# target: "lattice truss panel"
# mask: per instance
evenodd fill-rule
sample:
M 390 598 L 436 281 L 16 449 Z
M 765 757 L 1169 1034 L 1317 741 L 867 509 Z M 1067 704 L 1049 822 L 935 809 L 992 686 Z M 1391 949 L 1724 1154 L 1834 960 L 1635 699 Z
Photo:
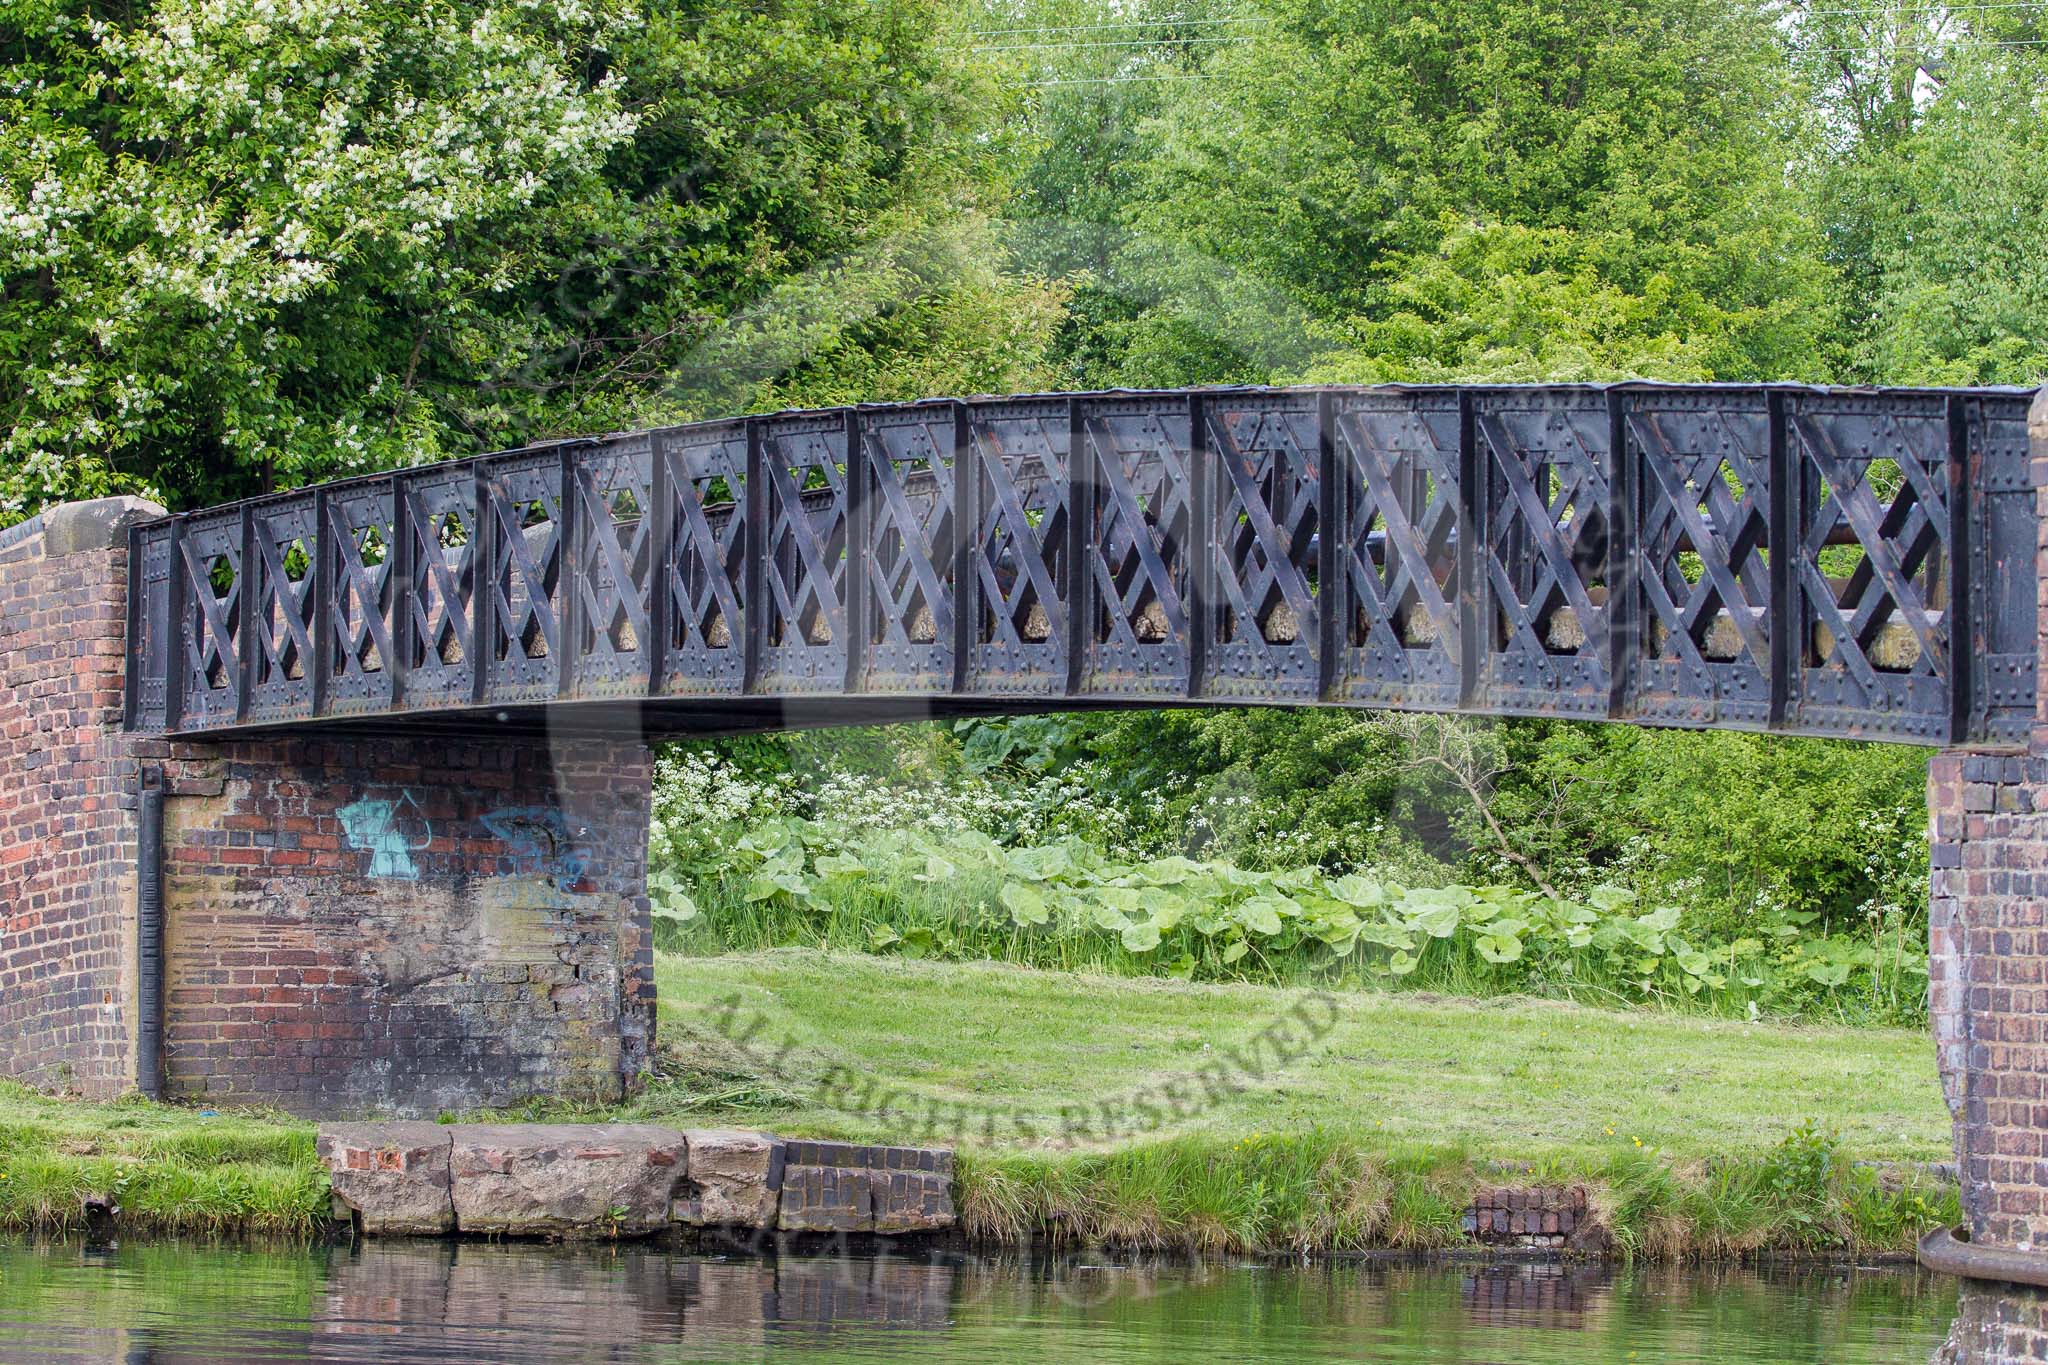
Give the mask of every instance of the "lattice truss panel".
M 562 617 L 564 545 L 562 496 L 563 462 L 550 452 L 491 461 L 485 467 L 485 530 L 490 546 L 485 612 L 490 690 L 493 697 L 511 700 L 545 698 L 560 692 L 563 646 Z
M 1874 401 L 1867 395 L 1801 396 L 1791 407 L 1788 437 L 1798 475 L 1799 538 L 1797 543 L 1795 619 L 1799 656 L 1798 714 L 1808 723 L 1847 725 L 1873 713 L 1882 730 L 1914 737 L 1938 737 L 1948 727 L 1951 666 L 1948 605 L 1952 574 L 1948 496 L 1949 423 L 1946 405 L 1936 398 L 1910 404 Z
M 1190 664 L 1189 631 L 1194 488 L 1190 470 L 1190 416 L 1184 403 L 1176 409 L 1136 400 L 1097 400 L 1082 406 L 1082 480 L 1087 500 L 1082 547 L 1085 637 L 1084 684 L 1126 696 L 1186 696 Z
M 969 456 L 960 481 L 978 480 L 978 489 L 963 503 L 973 510 L 972 562 L 978 624 L 971 646 L 970 677 L 995 679 L 1000 690 L 1031 695 L 1065 691 L 1069 661 L 1068 466 L 1070 443 L 1070 404 L 1056 400 L 977 404 L 968 412 Z
M 476 676 L 473 596 L 479 521 L 476 505 L 476 480 L 467 468 L 408 479 L 404 486 L 404 532 L 399 541 L 406 565 L 409 590 L 404 594 L 400 655 L 404 662 L 403 695 L 408 702 L 424 703 L 472 698 Z
M 177 655 L 179 715 L 185 722 L 201 726 L 239 721 L 243 691 L 241 658 L 244 569 L 242 517 L 236 512 L 199 516 L 184 525 L 175 543 L 178 561 L 172 572 L 181 576 L 182 600 L 186 608 L 179 623 Z
M 1512 713 L 1603 715 L 1608 707 L 1608 587 L 1605 562 L 1610 518 L 1607 407 L 1598 394 L 1567 390 L 1489 394 L 1473 406 L 1481 515 L 1476 580 L 1480 621 L 1477 688 L 1489 705 Z
M 325 576 L 320 624 L 325 643 L 322 665 L 325 706 L 336 715 L 382 712 L 391 706 L 396 675 L 393 607 L 394 499 L 391 485 L 359 484 L 329 490 L 323 500 L 325 520 L 319 538 L 317 560 Z
M 570 612 L 574 673 L 573 691 L 584 696 L 625 696 L 645 693 L 650 629 L 649 601 L 655 552 L 652 441 L 645 435 L 617 439 L 571 455 L 566 466 L 572 485 L 571 552 L 576 568 Z
M 1639 703 L 1645 715 L 1693 725 L 1733 722 L 1755 727 L 1767 721 L 1771 702 L 1772 634 L 1768 400 L 1763 396 L 1676 394 L 1631 398 L 1625 409 L 1625 436 L 1631 468 L 1639 470 L 1640 579 L 1647 608 L 1637 642 Z
M 1319 408 L 1314 394 L 1224 398 L 1203 400 L 1205 473 L 1212 487 L 1204 501 L 1215 509 L 1208 542 L 1215 547 L 1205 592 L 1210 639 L 1204 654 L 1207 689 L 1221 695 L 1310 699 L 1318 695 L 1321 611 L 1318 599 L 1321 478 Z
M 744 688 L 749 528 L 748 442 L 745 424 L 736 422 L 664 433 L 655 450 L 662 471 L 661 494 L 673 532 L 671 544 L 662 556 L 667 652 L 656 691 L 673 695 L 736 693 Z
M 835 413 L 824 416 L 774 420 L 763 429 L 756 476 L 763 486 L 754 493 L 764 548 L 760 563 L 761 675 L 777 690 L 798 693 L 841 691 L 846 685 L 848 556 L 847 473 L 851 437 L 847 415 Z
M 934 404 L 878 414 L 863 424 L 859 518 L 862 523 L 861 583 L 866 687 L 875 691 L 947 689 L 952 685 L 954 639 L 954 579 L 958 541 L 955 533 L 956 409 L 953 404 Z
M 253 628 L 253 648 L 249 653 L 245 718 L 260 719 L 287 717 L 310 707 L 316 606 L 313 590 L 316 558 L 316 499 L 309 495 L 253 507 L 249 511 L 248 626 Z
M 1335 402 L 1333 460 L 1339 481 L 1339 576 L 1332 588 L 1344 593 L 1341 695 L 1360 703 L 1447 709 L 1457 706 L 1461 692 L 1459 402 L 1455 393 L 1341 395 Z

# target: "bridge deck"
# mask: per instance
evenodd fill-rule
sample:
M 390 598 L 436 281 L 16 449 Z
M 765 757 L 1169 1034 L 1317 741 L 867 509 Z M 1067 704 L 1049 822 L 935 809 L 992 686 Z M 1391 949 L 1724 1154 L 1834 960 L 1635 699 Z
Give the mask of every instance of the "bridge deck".
M 1205 703 L 1317 704 L 1572 717 L 1940 743 L 2024 739 L 2034 714 L 2037 520 L 2028 471 L 2025 391 L 1633 385 L 1235 389 L 982 398 L 769 415 L 562 443 L 340 482 L 169 518 L 132 532 L 128 702 L 130 728 L 199 737 L 282 729 L 523 727 L 628 705 L 650 730 L 727 731 L 918 715 Z

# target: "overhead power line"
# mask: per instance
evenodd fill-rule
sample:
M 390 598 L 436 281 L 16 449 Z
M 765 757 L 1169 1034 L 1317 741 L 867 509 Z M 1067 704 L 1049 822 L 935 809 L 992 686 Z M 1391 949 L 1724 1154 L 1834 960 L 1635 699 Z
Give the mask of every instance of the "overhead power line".
M 1163 37 L 1151 39 L 995 45 L 975 47 L 974 51 L 984 53 L 1022 52 L 1037 51 L 1141 48 L 1167 46 L 1235 45 L 1245 42 L 1246 38 L 1234 37 L 1199 37 L 1181 38 Z
M 1032 88 L 1082 85 L 1156 83 L 1176 83 L 1230 79 L 1226 76 L 1198 73 L 1188 73 L 1175 75 L 1107 77 L 1095 78 L 1063 78 L 1041 81 L 1028 81 L 1019 83 Z
M 969 30 L 976 37 L 1007 35 L 1087 32 L 1108 30 L 1121 31 L 1155 28 L 1180 28 L 1243 25 L 1260 25 L 1270 22 L 1265 16 L 1246 16 L 1233 18 L 1187 19 L 1167 18 L 1119 21 L 1099 24 L 1065 25 Z
M 2048 9 L 2048 0 L 1982 0 L 1982 2 L 1951 4 L 1928 4 L 1922 12 L 1932 13 L 1937 11 L 1945 13 L 2031 9 Z M 1866 6 L 1810 10 L 1794 10 L 1793 14 L 1803 17 L 1841 16 L 1897 16 L 1900 12 L 1899 8 Z
M 2024 39 L 2026 40 L 1964 41 L 1959 45 L 1969 48 L 2016 48 L 2048 45 L 2048 39 Z M 1873 55 L 1873 47 L 1836 47 L 1820 49 L 1806 49 L 1802 55 Z

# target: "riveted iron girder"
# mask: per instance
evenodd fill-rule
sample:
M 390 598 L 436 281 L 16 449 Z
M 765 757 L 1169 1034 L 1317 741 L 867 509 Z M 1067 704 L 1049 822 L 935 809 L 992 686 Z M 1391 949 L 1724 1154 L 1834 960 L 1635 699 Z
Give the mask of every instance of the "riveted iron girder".
M 626 704 L 649 730 L 727 732 L 916 715 L 1207 703 L 1311 704 L 1587 718 L 1946 744 L 2024 739 L 2035 708 L 2037 521 L 2028 476 L 2025 391 L 1632 385 L 1189 390 L 979 398 L 760 416 L 543 446 L 321 486 L 148 523 L 132 530 L 127 712 L 131 729 L 193 736 L 326 727 L 489 729 Z

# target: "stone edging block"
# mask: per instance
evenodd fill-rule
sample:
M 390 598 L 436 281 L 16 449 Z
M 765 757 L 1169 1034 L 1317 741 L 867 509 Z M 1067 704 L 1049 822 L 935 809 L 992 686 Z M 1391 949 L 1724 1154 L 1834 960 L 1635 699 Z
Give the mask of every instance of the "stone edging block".
M 745 1130 L 678 1130 L 646 1125 L 448 1125 L 398 1122 L 325 1125 L 317 1149 L 329 1172 L 338 1209 L 351 1212 L 365 1235 L 447 1235 L 451 1233 L 569 1238 L 643 1236 L 675 1224 L 779 1231 L 888 1234 L 931 1231 L 953 1226 L 954 1153 L 946 1149 L 793 1141 Z
M 688 1144 L 688 1169 L 673 1205 L 672 1220 L 688 1226 L 773 1227 L 784 1176 L 786 1143 L 766 1133 L 730 1130 L 691 1130 L 685 1134 Z
M 323 1124 L 317 1138 L 316 1153 L 329 1172 L 336 1214 L 352 1213 L 363 1235 L 444 1236 L 456 1230 L 450 1171 L 451 1128 L 426 1122 Z
M 451 1125 L 450 1168 L 456 1224 L 463 1233 L 533 1236 L 642 1236 L 667 1227 L 673 1193 L 685 1174 L 687 1149 L 684 1135 L 674 1130 L 646 1125 L 508 1125 Z

